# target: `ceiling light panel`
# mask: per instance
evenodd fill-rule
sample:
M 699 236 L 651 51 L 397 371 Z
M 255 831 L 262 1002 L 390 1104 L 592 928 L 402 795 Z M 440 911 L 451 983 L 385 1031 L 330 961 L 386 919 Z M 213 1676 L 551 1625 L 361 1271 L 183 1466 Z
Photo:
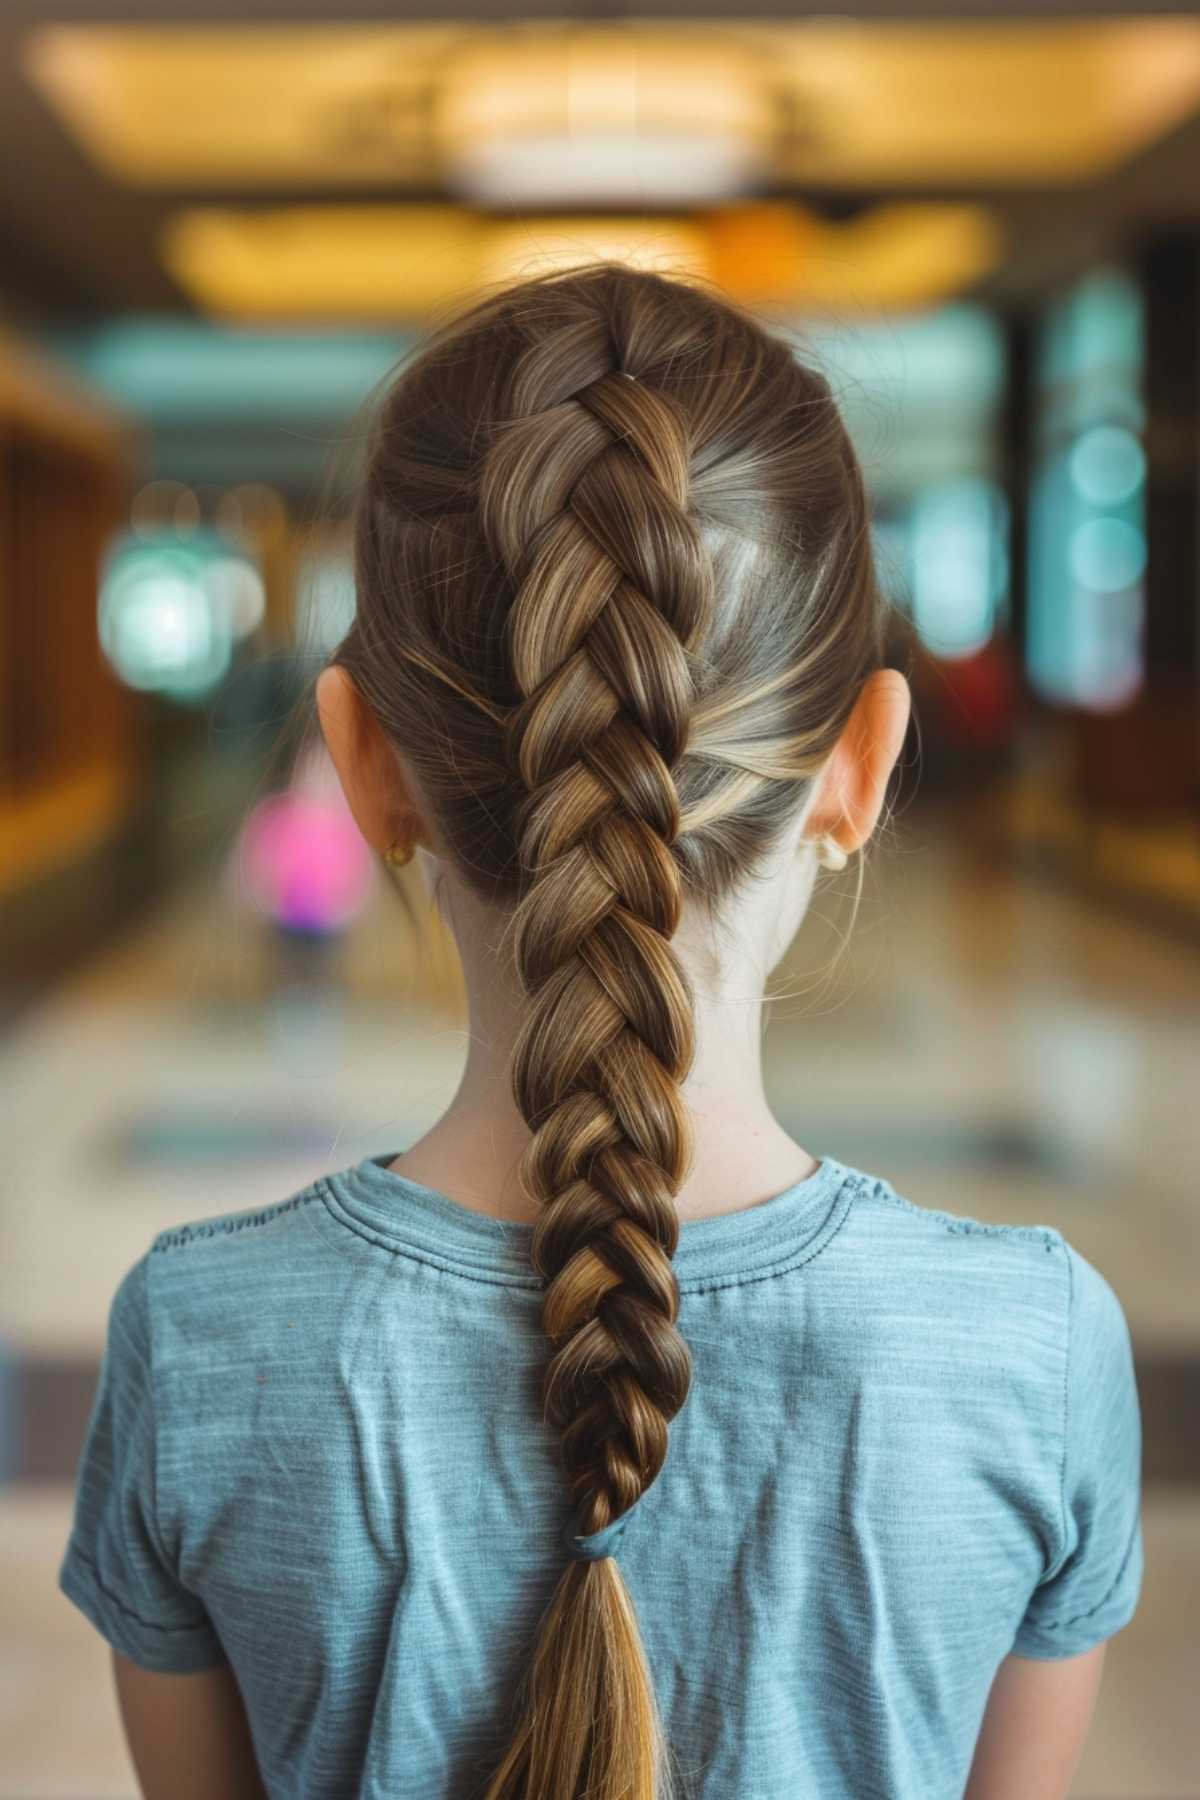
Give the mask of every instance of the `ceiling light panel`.
M 687 279 L 712 280 L 745 304 L 813 314 L 912 308 L 934 303 L 980 279 L 1002 254 L 998 227 L 988 208 L 932 203 L 877 206 L 844 223 L 828 222 L 798 209 L 756 204 L 666 217 L 581 215 L 508 221 L 453 207 L 335 205 L 246 209 L 190 208 L 173 217 L 163 241 L 163 258 L 173 276 L 203 310 L 223 318 L 263 323 L 368 321 L 389 326 L 419 324 L 492 284 L 611 257 Z
M 1122 161 L 1200 107 L 1200 19 L 1182 17 L 941 23 L 831 20 L 612 25 L 512 24 L 501 30 L 468 25 L 46 26 L 31 31 L 23 46 L 26 75 L 90 156 L 120 181 L 167 189 L 445 187 L 488 202 L 668 205 L 730 196 L 763 181 L 933 189 L 1082 181 Z

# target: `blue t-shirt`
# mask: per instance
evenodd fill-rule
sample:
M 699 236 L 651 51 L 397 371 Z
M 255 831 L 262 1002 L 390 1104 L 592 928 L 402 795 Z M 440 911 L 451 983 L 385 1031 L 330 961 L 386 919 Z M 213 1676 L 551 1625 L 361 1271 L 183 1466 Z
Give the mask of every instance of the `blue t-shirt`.
M 694 1378 L 659 1477 L 631 1512 L 617 1554 L 638 1614 L 685 1800 L 960 1800 L 994 1672 L 1007 1653 L 1051 1660 L 1084 1652 L 1128 1623 L 1141 1592 L 1140 1417 L 1126 1318 L 1107 1280 L 1053 1228 L 985 1224 L 912 1204 L 885 1181 L 826 1156 L 812 1175 L 763 1204 L 682 1225 L 675 1263 Z M 115 1648 L 150 1670 L 197 1671 L 228 1660 L 240 1686 L 271 1800 L 469 1800 L 495 1767 L 539 1617 L 564 1567 L 570 1498 L 541 1409 L 541 1284 L 528 1259 L 532 1228 L 479 1214 L 386 1168 L 388 1151 L 321 1178 L 276 1206 L 215 1216 L 159 1235 L 117 1289 L 59 1585 Z

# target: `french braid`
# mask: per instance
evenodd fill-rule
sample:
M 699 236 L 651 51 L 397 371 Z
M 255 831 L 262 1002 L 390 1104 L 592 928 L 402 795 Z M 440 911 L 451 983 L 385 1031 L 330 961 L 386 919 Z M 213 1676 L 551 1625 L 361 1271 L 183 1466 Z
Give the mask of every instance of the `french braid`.
M 505 911 L 525 1007 L 512 1058 L 513 1095 L 530 1132 L 519 1174 L 540 1205 L 532 1241 L 550 1349 L 543 1396 L 569 1484 L 577 1538 L 608 1537 L 663 1470 L 670 1424 L 689 1394 L 692 1364 L 678 1321 L 676 1195 L 690 1167 L 691 1135 L 681 1087 L 694 1057 L 693 989 L 673 942 L 686 901 L 716 912 L 778 840 L 845 726 L 864 678 L 881 663 L 884 613 L 874 579 L 861 475 L 826 382 L 738 309 L 695 288 L 610 264 L 524 283 L 486 299 L 441 330 L 386 392 L 355 513 L 356 620 L 335 654 L 412 767 L 462 878 Z M 633 1604 L 614 1555 L 569 1557 L 539 1627 L 512 1737 L 483 1800 L 664 1800 L 671 1786 L 669 1758 Z
M 712 600 L 711 569 L 688 511 L 689 457 L 686 424 L 675 407 L 614 362 L 604 320 L 596 319 L 585 381 L 563 385 L 563 358 L 554 342 L 530 349 L 513 384 L 517 415 L 488 455 L 480 489 L 484 532 L 516 588 L 509 624 L 512 665 L 522 698 L 507 722 L 507 750 L 527 795 L 520 817 L 520 857 L 527 886 L 513 924 L 515 961 L 529 1004 L 512 1062 L 514 1095 L 532 1133 L 523 1161 L 523 1184 L 544 1205 L 534 1232 L 533 1262 L 547 1283 L 542 1320 L 554 1351 L 546 1375 L 546 1416 L 559 1436 L 581 1535 L 599 1531 L 627 1511 L 655 1479 L 667 1454 L 668 1426 L 689 1392 L 691 1358 L 675 1323 L 680 1299 L 671 1260 L 679 1232 L 673 1199 L 689 1164 L 690 1133 L 679 1087 L 693 1057 L 692 992 L 670 941 L 681 912 L 681 878 L 669 849 L 681 827 L 672 768 L 685 749 L 694 690 L 687 656 L 707 631 Z M 527 1793 L 528 1770 L 545 1760 L 535 1735 L 554 1741 L 558 1683 L 548 1660 L 546 1682 L 532 1685 L 526 1730 L 491 1795 Z M 616 1564 L 592 1562 L 568 1572 L 571 1584 L 620 1582 Z M 583 1769 L 562 1771 L 562 1795 L 581 1792 Z

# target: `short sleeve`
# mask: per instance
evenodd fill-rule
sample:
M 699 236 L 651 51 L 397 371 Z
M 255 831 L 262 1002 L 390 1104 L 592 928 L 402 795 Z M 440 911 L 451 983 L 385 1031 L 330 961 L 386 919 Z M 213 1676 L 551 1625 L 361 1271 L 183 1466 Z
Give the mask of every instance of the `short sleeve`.
M 1062 1478 L 1062 1537 L 1058 1554 L 1035 1587 L 1012 1647 L 1017 1656 L 1055 1660 L 1083 1653 L 1120 1631 L 1133 1617 L 1140 1595 L 1144 1566 L 1141 1514 L 1141 1418 L 1129 1330 L 1120 1302 L 1105 1278 L 1064 1239 L 1069 1285 Z
M 160 1532 L 156 1510 L 156 1442 L 147 1253 L 124 1276 L 111 1303 L 104 1356 L 77 1477 L 73 1525 L 58 1577 L 59 1588 L 86 1616 L 110 1645 L 141 1667 L 162 1672 L 194 1672 L 228 1660 L 201 1601 L 181 1584 Z

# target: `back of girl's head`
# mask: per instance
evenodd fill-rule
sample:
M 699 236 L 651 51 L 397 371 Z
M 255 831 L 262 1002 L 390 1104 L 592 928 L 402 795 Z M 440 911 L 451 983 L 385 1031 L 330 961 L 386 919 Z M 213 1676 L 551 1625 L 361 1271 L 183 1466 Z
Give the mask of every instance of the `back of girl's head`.
M 687 1397 L 692 1365 L 677 1320 L 675 1196 L 689 1170 L 690 1134 L 680 1087 L 693 1059 L 693 992 L 672 940 L 686 904 L 717 918 L 798 815 L 867 678 L 883 661 L 884 613 L 874 578 L 861 474 L 827 383 L 748 316 L 697 287 L 612 264 L 532 281 L 490 297 L 437 333 L 388 388 L 376 417 L 355 519 L 356 620 L 334 654 L 412 770 L 458 876 L 506 914 L 525 1010 L 511 1065 L 515 1098 L 531 1131 L 520 1178 L 541 1207 L 533 1242 L 547 1336 L 546 1419 L 558 1437 L 578 1535 L 590 1536 L 628 1512 L 663 1467 L 669 1424 Z M 520 1718 L 485 1800 L 652 1800 L 669 1792 L 670 1772 L 634 1611 L 615 1559 L 567 1560 L 522 1683 Z

